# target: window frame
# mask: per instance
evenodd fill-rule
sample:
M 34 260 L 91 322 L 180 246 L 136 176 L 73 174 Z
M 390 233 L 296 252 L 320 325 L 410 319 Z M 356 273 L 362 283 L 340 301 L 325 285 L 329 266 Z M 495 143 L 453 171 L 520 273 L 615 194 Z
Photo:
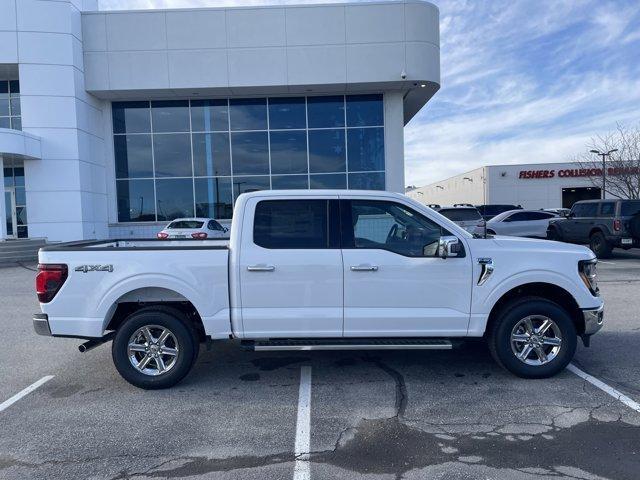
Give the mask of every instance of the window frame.
M 339 209 L 339 200 L 330 198 L 292 198 L 290 199 L 261 199 L 256 203 L 253 211 L 252 226 L 252 239 L 251 241 L 253 245 L 267 250 L 332 250 L 341 249 L 341 221 Z M 256 221 L 258 209 L 260 204 L 269 203 L 290 203 L 293 202 L 299 204 L 302 202 L 325 202 L 327 211 L 326 247 L 307 247 L 303 246 L 291 247 L 280 247 L 266 246 L 259 243 L 256 238 Z
M 355 245 L 355 236 L 352 212 L 352 202 L 359 202 L 382 203 L 392 204 L 401 208 L 409 211 L 413 214 L 439 226 L 440 228 L 440 238 L 447 236 L 455 236 L 461 246 L 461 250 L 456 258 L 464 258 L 466 255 L 466 250 L 464 244 L 458 236 L 448 231 L 443 225 L 411 207 L 399 202 L 391 200 L 373 199 L 362 199 L 355 198 L 351 199 L 340 199 L 340 220 L 341 226 L 347 226 L 351 225 L 351 227 L 341 229 L 341 248 L 345 250 L 383 250 L 407 258 L 422 259 L 439 258 L 436 249 L 436 254 L 432 256 L 426 256 L 422 255 L 418 256 L 405 254 L 391 249 L 377 246 L 373 247 L 359 247 Z

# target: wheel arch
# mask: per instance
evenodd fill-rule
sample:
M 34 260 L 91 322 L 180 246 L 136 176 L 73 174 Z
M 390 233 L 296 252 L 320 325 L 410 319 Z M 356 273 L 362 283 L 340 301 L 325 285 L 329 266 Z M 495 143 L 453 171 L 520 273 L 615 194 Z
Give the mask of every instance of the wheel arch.
M 512 302 L 524 297 L 537 297 L 549 300 L 564 308 L 570 316 L 576 327 L 576 331 L 580 336 L 585 330 L 584 319 L 578 303 L 572 294 L 561 286 L 555 284 L 544 282 L 532 282 L 522 284 L 512 288 L 503 294 L 494 304 L 489 314 L 485 333 L 489 331 L 493 322 L 495 322 L 499 314 Z

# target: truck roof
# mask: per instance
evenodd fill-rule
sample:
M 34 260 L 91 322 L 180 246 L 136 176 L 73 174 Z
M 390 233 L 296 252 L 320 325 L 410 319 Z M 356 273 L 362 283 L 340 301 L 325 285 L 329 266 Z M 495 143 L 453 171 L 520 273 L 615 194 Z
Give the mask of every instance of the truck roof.
M 336 189 L 325 189 L 297 190 L 263 190 L 252 192 L 244 193 L 239 196 L 237 200 L 253 198 L 257 196 L 262 197 L 303 196 L 354 197 L 370 196 L 373 197 L 385 197 L 399 199 L 408 199 L 405 195 L 398 193 L 386 191 L 372 190 L 358 190 Z

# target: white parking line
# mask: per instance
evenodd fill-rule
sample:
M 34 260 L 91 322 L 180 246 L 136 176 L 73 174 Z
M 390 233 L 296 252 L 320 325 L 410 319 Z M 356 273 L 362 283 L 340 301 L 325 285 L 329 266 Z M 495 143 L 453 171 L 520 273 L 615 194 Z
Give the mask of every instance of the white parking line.
M 22 398 L 38 388 L 45 383 L 55 377 L 52 375 L 48 375 L 35 382 L 21 391 L 16 394 L 7 400 L 0 404 L 0 413 L 6 409 L 13 404 Z
M 311 392 L 311 366 L 302 366 L 301 368 L 297 417 L 295 447 L 295 455 L 294 480 L 310 480 L 310 464 L 309 460 L 310 444 L 310 414 Z
M 627 396 L 596 378 L 588 374 L 572 364 L 568 364 L 567 369 L 590 383 L 634 410 L 640 413 L 640 404 L 636 402 Z

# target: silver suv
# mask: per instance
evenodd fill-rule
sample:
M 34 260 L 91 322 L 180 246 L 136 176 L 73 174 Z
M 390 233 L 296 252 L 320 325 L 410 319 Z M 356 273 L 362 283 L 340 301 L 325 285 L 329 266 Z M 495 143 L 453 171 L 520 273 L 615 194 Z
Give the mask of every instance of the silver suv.
M 567 217 L 555 219 L 550 222 L 547 231 L 547 239 L 586 244 L 588 243 L 590 247 L 599 258 L 607 258 L 611 253 L 613 248 L 620 248 L 627 249 L 640 247 L 640 200 L 622 200 L 589 200 L 576 202 Z

